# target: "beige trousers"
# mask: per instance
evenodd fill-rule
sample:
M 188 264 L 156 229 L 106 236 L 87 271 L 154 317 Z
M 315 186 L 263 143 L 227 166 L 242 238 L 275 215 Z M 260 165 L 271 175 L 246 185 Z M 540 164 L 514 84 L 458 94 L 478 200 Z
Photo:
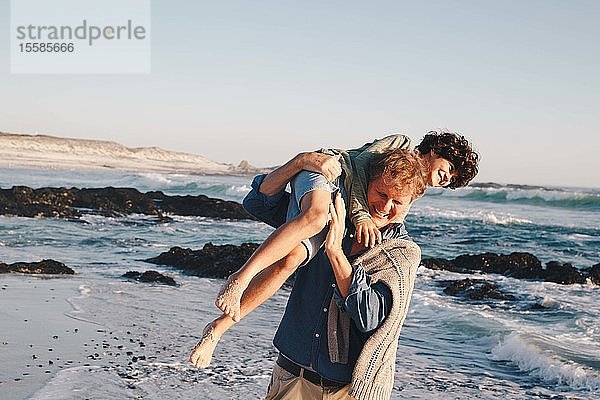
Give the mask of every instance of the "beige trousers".
M 297 377 L 283 369 L 279 365 L 275 364 L 272 374 L 270 385 L 265 400 L 347 400 L 354 399 L 348 395 L 350 387 L 349 384 L 337 390 L 333 391 L 314 384 L 301 377 Z

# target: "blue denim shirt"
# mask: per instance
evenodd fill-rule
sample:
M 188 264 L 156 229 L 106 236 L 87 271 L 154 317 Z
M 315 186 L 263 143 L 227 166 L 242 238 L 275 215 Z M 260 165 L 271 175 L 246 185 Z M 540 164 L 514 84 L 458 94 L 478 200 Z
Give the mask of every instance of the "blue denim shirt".
M 300 365 L 315 371 L 325 378 L 344 383 L 350 382 L 353 369 L 359 354 L 365 342 L 373 331 L 383 322 L 391 307 L 391 290 L 382 283 L 371 284 L 369 277 L 361 267 L 354 267 L 349 294 L 344 299 L 337 289 L 335 277 L 329 259 L 322 247 L 310 262 L 297 270 L 293 289 L 289 297 L 286 309 L 274 339 L 274 345 L 286 357 Z M 289 196 L 283 191 L 273 196 L 266 196 L 258 191 L 265 175 L 259 175 L 253 181 L 252 190 L 242 202 L 248 212 L 273 227 L 278 227 L 284 223 Z M 327 334 L 327 311 L 333 297 L 339 307 L 351 317 L 348 364 L 332 363 L 329 358 Z M 394 238 L 410 239 L 403 224 L 391 224 L 382 231 L 383 240 Z M 354 227 L 347 221 L 348 232 L 343 242 L 343 250 L 348 257 L 353 242 Z

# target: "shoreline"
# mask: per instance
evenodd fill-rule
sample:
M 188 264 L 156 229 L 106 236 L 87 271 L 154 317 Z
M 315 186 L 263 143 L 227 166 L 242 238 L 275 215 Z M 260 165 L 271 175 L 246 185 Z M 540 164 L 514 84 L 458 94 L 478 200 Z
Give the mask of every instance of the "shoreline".
M 237 170 L 232 166 L 232 170 L 210 170 L 185 166 L 181 167 L 165 166 L 152 164 L 136 165 L 132 163 L 126 163 L 111 165 L 89 162 L 89 160 L 61 160 L 48 158 L 32 159 L 34 158 L 27 159 L 12 157 L 0 152 L 0 168 L 9 169 L 31 169 L 63 171 L 67 172 L 72 171 L 113 171 L 124 172 L 147 173 L 182 174 L 196 176 L 229 176 L 250 177 L 263 172 L 262 169 L 244 171 L 242 170 Z

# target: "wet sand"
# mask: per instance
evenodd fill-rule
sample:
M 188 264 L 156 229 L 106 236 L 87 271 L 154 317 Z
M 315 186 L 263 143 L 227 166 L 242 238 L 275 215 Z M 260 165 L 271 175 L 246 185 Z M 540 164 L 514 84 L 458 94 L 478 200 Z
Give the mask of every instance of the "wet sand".
M 191 279 L 179 287 L 140 284 L 122 279 L 76 275 L 72 277 L 43 277 L 15 274 L 2 274 L 0 281 L 0 399 L 94 399 L 98 398 L 133 399 L 143 398 L 220 399 L 246 397 L 259 398 L 263 396 L 276 352 L 270 343 L 275 324 L 266 322 L 273 318 L 272 306 L 258 312 L 225 337 L 216 354 L 216 360 L 206 369 L 195 369 L 187 360 L 189 353 L 201 336 L 201 327 L 218 312 L 211 303 L 222 281 Z M 281 310 L 285 300 L 280 297 L 275 308 Z
M 57 278 L 4 275 L 0 275 L 0 321 L 0 399 L 17 399 L 29 397 L 39 389 L 53 376 L 62 369 L 75 366 L 88 366 L 87 356 L 102 350 L 102 326 L 65 315 L 75 311 L 66 299 L 77 295 L 80 284 L 78 279 L 63 277 Z

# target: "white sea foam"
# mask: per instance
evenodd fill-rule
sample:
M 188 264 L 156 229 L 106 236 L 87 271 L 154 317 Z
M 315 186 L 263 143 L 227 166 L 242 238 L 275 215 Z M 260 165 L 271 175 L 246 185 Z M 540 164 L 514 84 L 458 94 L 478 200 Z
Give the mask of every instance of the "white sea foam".
M 516 333 L 512 333 L 506 336 L 502 342 L 492 349 L 491 356 L 493 360 L 500 361 L 507 361 L 517 366 L 519 370 L 548 383 L 564 386 L 579 390 L 587 390 L 596 392 L 600 391 L 600 373 L 583 367 L 567 360 L 561 359 L 554 355 L 545 353 L 542 349 L 535 345 L 526 341 L 523 337 Z
M 92 291 L 92 290 L 89 286 L 85 285 L 80 285 L 78 289 L 81 296 L 82 297 L 88 297 Z
M 425 206 L 427 207 L 415 207 L 412 212 L 416 215 L 419 216 L 434 218 L 440 218 L 460 220 L 476 220 L 491 224 L 503 225 L 516 224 L 531 224 L 534 222 L 530 219 L 524 218 L 513 215 L 512 214 L 495 211 L 464 209 L 460 210 L 452 209 L 441 209 Z

